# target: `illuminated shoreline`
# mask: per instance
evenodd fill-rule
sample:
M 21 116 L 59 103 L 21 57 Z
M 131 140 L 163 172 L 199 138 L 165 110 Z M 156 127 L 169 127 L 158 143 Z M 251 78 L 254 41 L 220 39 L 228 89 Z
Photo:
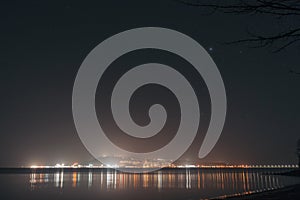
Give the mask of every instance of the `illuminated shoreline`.
M 66 165 L 60 164 L 62 165 L 56 164 L 58 165 L 53 166 L 33 165 L 29 167 L 24 167 L 22 168 L 39 169 L 124 169 L 122 168 L 131 169 L 150 169 L 159 168 L 166 169 L 164 168 L 171 169 L 187 169 L 185 168 L 196 169 L 285 169 L 283 168 L 290 169 L 297 169 L 299 165 L 179 165 L 175 166 L 175 165 L 170 166 L 156 167 L 146 167 L 138 166 L 134 167 L 130 166 L 126 166 L 108 165 L 110 166 L 102 165 L 90 165 L 92 164 L 86 165 Z

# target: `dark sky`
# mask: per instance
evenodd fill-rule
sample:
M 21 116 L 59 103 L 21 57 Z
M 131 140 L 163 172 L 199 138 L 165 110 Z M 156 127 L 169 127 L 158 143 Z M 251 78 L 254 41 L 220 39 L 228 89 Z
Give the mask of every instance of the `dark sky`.
M 264 16 L 244 15 L 230 15 L 219 13 L 211 15 L 204 15 L 203 11 L 196 7 L 190 7 L 174 1 L 98 1 L 92 3 L 71 1 L 46 2 L 36 1 L 0 1 L 0 74 L 1 80 L 0 89 L 1 93 L 0 106 L 0 166 L 14 166 L 38 164 L 72 163 L 76 161 L 83 163 L 93 159 L 82 144 L 76 132 L 72 115 L 72 89 L 76 74 L 83 60 L 92 49 L 108 37 L 125 30 L 140 27 L 152 26 L 170 28 L 189 35 L 207 49 L 217 65 L 223 78 L 227 93 L 228 109 L 224 130 L 217 144 L 211 153 L 199 162 L 220 162 L 254 164 L 295 164 L 297 160 L 295 153 L 300 130 L 300 95 L 299 91 L 300 77 L 289 72 L 289 70 L 300 70 L 299 63 L 300 47 L 295 45 L 278 53 L 272 53 L 270 48 L 249 48 L 246 44 L 236 45 L 223 44 L 227 42 L 247 37 L 247 29 L 270 34 L 284 26 L 293 25 L 300 22 L 289 19 L 279 23 L 276 19 Z M 201 142 L 201 136 L 198 136 L 192 147 L 183 155 L 182 160 L 197 161 L 197 155 Z M 166 55 L 164 62 L 173 60 Z M 129 56 L 125 62 L 135 58 Z

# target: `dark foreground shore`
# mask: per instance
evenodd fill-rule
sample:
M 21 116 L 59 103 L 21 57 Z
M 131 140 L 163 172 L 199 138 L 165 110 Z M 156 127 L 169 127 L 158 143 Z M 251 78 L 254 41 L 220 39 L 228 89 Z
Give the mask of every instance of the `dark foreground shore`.
M 229 197 L 225 199 L 232 199 L 253 200 L 299 200 L 300 198 L 300 184 L 296 185 L 290 186 L 275 190 L 258 193 L 233 197 Z
M 256 200 L 299 200 L 300 198 L 300 184 L 296 184 L 298 185 L 289 186 L 282 188 L 274 190 L 263 192 L 255 193 L 251 194 L 247 194 L 239 196 L 235 196 L 227 197 L 224 199 L 229 199 Z M 300 178 L 300 170 L 296 170 L 292 171 L 280 174 L 278 175 L 291 176 L 295 176 Z

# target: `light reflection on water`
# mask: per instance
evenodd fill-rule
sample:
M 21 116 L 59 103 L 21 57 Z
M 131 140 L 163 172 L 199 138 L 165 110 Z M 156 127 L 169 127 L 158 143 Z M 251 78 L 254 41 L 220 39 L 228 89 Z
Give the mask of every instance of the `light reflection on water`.
M 29 181 L 31 190 L 38 190 L 42 186 L 59 188 L 64 191 L 67 188 L 87 188 L 93 190 L 107 191 L 109 190 L 120 191 L 128 190 L 128 191 L 144 189 L 152 189 L 162 191 L 170 189 L 185 190 L 196 190 L 201 191 L 202 195 L 201 198 L 208 197 L 226 195 L 245 194 L 275 189 L 289 185 L 299 183 L 299 179 L 297 178 L 272 175 L 265 175 L 266 171 L 258 170 L 224 170 L 218 169 L 210 170 L 192 169 L 170 170 L 164 170 L 153 173 L 143 174 L 136 174 L 124 173 L 111 169 L 95 172 L 91 171 L 85 172 L 67 172 L 61 171 L 54 173 L 45 174 L 41 173 L 34 173 L 30 174 Z

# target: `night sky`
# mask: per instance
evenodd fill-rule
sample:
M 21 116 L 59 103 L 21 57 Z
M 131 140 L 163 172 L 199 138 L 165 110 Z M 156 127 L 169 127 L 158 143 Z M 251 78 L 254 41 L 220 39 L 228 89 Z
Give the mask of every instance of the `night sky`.
M 299 62 L 300 46 L 294 45 L 275 54 L 270 48 L 250 48 L 248 44 L 230 45 L 224 43 L 248 37 L 247 30 L 270 33 L 284 26 L 299 24 L 300 20 L 280 20 L 262 15 L 230 15 L 222 13 L 206 14 L 200 8 L 185 5 L 176 1 L 100 1 L 91 3 L 71 1 L 46 2 L 36 1 L 0 1 L 0 73 L 1 81 L 0 88 L 1 94 L 0 103 L 0 166 L 20 166 L 38 164 L 73 163 L 73 162 L 88 163 L 93 159 L 81 142 L 76 131 L 72 114 L 72 90 L 76 74 L 82 62 L 90 51 L 101 42 L 112 35 L 129 29 L 149 26 L 170 28 L 185 33 L 200 43 L 209 53 L 217 65 L 223 78 L 227 94 L 228 106 L 226 122 L 221 136 L 215 147 L 205 159 L 198 160 L 197 156 L 202 140 L 205 127 L 200 130 L 192 146 L 182 157 L 182 161 L 203 163 L 218 162 L 237 164 L 297 164 L 296 145 L 300 130 L 300 76 L 289 72 L 291 70 L 300 71 Z M 156 60 L 171 65 L 185 65 L 184 61 L 174 58 L 166 52 L 154 52 L 148 51 L 126 56 L 115 63 L 116 67 L 109 72 L 111 77 L 120 72 L 117 66 L 132 62 L 138 64 L 141 59 Z M 210 109 L 208 101 L 203 101 L 202 107 L 203 124 L 207 123 Z M 98 111 L 104 110 L 100 100 L 96 95 L 96 107 Z M 198 89 L 205 93 L 206 89 L 199 81 Z M 143 125 L 143 116 L 135 115 L 136 119 Z M 161 99 L 167 104 L 169 96 L 167 95 Z M 137 96 L 136 101 L 139 102 L 144 98 Z M 133 109 L 142 109 L 138 103 Z M 177 122 L 177 118 L 172 118 L 171 124 Z

